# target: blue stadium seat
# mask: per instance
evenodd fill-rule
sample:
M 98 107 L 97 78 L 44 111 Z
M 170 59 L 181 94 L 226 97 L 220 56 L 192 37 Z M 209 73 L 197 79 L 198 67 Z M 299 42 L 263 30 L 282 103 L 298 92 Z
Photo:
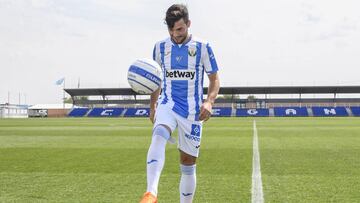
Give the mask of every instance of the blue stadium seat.
M 316 116 L 322 117 L 327 116 L 348 116 L 348 114 L 345 107 L 312 107 L 313 115 Z
M 360 107 L 350 107 L 351 110 L 354 116 L 360 116 Z
M 275 106 L 274 111 L 275 116 L 282 117 L 287 117 L 304 116 L 308 116 L 307 108 L 305 107 L 276 107 Z
M 70 113 L 67 115 L 70 117 L 82 117 L 86 115 L 86 114 L 89 110 L 89 108 L 76 108 L 72 109 Z
M 121 108 L 93 108 L 89 114 L 87 115 L 90 117 L 119 117 L 123 111 L 125 109 Z
M 148 117 L 150 112 L 150 109 L 148 108 L 128 108 L 125 113 L 124 116 L 125 117 Z
M 212 116 L 215 117 L 229 117 L 231 116 L 232 108 L 230 107 L 214 107 L 212 110 Z
M 236 112 L 236 116 L 239 117 L 255 116 L 258 117 L 256 116 L 264 117 L 269 116 L 269 109 L 237 109 Z

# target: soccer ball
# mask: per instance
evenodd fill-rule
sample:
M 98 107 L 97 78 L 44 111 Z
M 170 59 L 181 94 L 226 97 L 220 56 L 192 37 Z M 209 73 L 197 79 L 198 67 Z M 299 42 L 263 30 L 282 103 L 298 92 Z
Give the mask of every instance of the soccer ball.
M 157 90 L 160 86 L 162 81 L 162 70 L 159 64 L 153 60 L 149 59 L 139 59 L 130 65 L 128 72 L 128 82 L 132 89 L 136 92 L 140 94 L 150 94 Z

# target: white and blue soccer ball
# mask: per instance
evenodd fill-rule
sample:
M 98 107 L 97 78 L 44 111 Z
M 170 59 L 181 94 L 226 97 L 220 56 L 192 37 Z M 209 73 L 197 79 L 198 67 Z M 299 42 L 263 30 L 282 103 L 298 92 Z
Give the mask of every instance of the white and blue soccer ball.
M 162 70 L 159 64 L 153 60 L 149 59 L 139 59 L 130 65 L 128 72 L 128 82 L 132 89 L 136 92 L 140 94 L 150 94 L 157 90 L 160 86 L 162 81 Z

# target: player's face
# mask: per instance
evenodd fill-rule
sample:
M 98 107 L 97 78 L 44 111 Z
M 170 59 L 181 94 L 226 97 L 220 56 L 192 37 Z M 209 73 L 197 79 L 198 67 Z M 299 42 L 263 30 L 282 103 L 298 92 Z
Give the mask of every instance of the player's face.
M 177 43 L 178 44 L 182 44 L 186 39 L 188 35 L 188 29 L 190 26 L 190 21 L 187 22 L 189 23 L 185 23 L 183 19 L 178 20 L 180 21 L 175 22 L 174 27 L 171 29 L 169 29 L 169 33 L 173 41 Z

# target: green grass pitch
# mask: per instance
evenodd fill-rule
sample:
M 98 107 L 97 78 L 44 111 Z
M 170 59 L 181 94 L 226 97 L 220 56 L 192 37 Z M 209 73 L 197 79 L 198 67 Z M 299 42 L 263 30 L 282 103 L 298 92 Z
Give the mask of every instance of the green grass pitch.
M 194 202 L 251 202 L 253 121 L 255 119 L 257 123 L 262 179 L 265 202 L 360 202 L 360 118 L 310 118 L 213 118 L 204 124 L 200 155 L 197 164 L 197 189 Z M 64 119 L 0 119 L 0 202 L 138 202 L 146 188 L 146 153 L 150 143 L 152 126 L 147 118 L 66 118 Z M 179 202 L 178 186 L 180 177 L 179 166 L 179 154 L 175 145 L 167 144 L 166 161 L 159 187 L 159 202 Z

